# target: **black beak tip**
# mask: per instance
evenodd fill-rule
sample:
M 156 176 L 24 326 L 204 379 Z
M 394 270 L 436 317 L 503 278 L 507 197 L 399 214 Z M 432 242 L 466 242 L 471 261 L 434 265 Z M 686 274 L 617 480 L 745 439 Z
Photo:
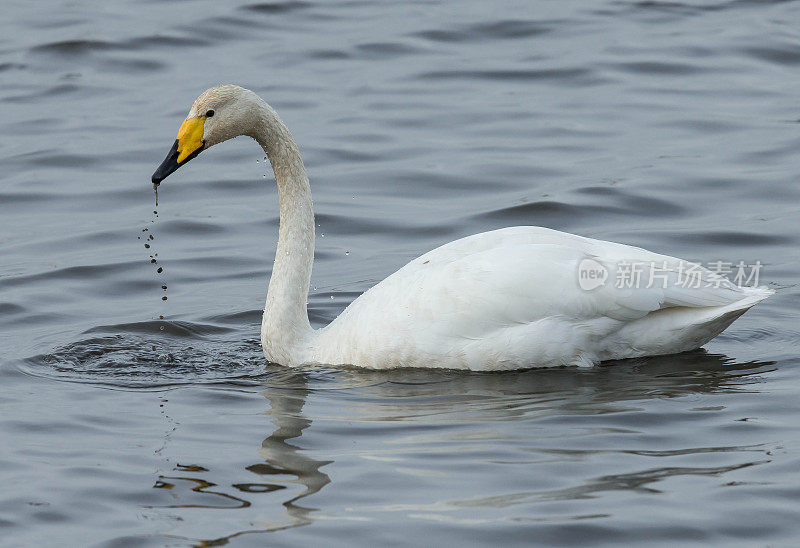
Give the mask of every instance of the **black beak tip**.
M 178 141 L 176 140 L 163 162 L 156 170 L 151 177 L 153 185 L 157 186 L 166 178 L 180 167 L 198 155 L 205 147 L 205 142 L 195 151 L 191 154 L 179 164 L 177 161 L 179 155 L 178 148 Z
M 176 140 L 166 157 L 152 175 L 151 180 L 154 185 L 158 185 L 169 175 L 178 169 L 179 165 L 177 162 L 178 154 L 178 141 Z

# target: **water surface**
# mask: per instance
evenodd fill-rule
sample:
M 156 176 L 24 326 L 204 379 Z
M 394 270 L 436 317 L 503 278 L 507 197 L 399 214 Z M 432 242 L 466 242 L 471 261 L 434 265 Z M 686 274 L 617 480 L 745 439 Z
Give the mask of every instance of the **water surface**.
M 791 545 L 800 533 L 800 471 L 798 322 L 800 269 L 799 2 L 307 2 L 191 2 L 9 2 L 0 23 L 0 350 L 0 537 L 5 545 L 189 546 L 194 545 L 475 545 L 524 544 Z M 255 142 L 240 139 L 216 147 L 163 183 L 157 208 L 148 182 L 195 96 L 211 85 L 230 82 L 254 89 L 279 111 L 302 148 L 314 191 L 318 240 L 309 306 L 313 325 L 322 326 L 363 291 L 421 253 L 460 236 L 511 225 L 534 224 L 637 245 L 693 260 L 762 263 L 761 280 L 779 293 L 747 314 L 704 349 L 681 355 L 574 368 L 490 374 L 436 371 L 289 370 L 263 363 L 257 331 L 277 234 L 277 198 L 268 165 Z

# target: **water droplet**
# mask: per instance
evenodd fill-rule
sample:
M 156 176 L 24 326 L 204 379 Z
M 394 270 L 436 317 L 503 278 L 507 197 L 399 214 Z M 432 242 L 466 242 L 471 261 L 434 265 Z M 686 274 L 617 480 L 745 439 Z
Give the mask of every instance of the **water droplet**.
M 164 326 L 162 326 L 164 325 L 160 326 L 160 330 L 163 331 L 164 330 Z
M 167 300 L 167 296 L 162 296 L 162 301 L 166 301 Z
M 145 242 L 144 247 L 149 249 L 150 247 L 150 245 L 146 243 Z
M 167 288 L 167 286 L 165 285 L 163 285 L 161 286 L 163 290 L 166 290 Z
M 325 236 L 325 234 L 323 233 L 321 233 L 321 237 L 324 238 Z
M 334 296 L 332 294 L 330 297 L 331 300 L 334 300 Z
M 346 256 L 349 256 L 350 252 L 349 250 L 346 250 L 345 253 Z

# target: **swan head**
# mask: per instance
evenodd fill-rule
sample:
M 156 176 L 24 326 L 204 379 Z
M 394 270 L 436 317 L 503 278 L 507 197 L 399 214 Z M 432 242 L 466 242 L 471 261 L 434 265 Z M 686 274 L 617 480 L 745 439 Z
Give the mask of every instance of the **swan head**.
M 206 90 L 193 103 L 186 118 L 180 126 L 175 142 L 164 160 L 151 177 L 153 185 L 157 185 L 169 175 L 212 146 L 237 136 L 250 133 L 254 118 L 253 108 L 259 100 L 254 92 L 235 85 L 221 85 Z

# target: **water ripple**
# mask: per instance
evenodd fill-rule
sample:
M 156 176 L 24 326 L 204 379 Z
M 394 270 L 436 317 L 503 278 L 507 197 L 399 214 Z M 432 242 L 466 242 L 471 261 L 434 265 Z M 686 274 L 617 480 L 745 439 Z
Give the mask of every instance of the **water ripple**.
M 308 8 L 312 6 L 312 4 L 308 2 L 296 1 L 285 1 L 281 2 L 266 2 L 246 5 L 242 9 L 255 12 L 277 14 L 288 13 Z
M 455 30 L 434 29 L 415 33 L 412 35 L 438 42 L 472 42 L 484 39 L 512 39 L 532 37 L 548 33 L 563 26 L 564 21 L 546 21 L 512 19 L 467 25 Z
M 497 69 L 487 70 L 450 70 L 425 72 L 417 75 L 417 79 L 428 80 L 477 80 L 500 81 L 540 81 L 568 82 L 572 85 L 579 85 L 592 86 L 608 82 L 608 79 L 597 75 L 590 69 L 584 68 L 555 68 L 551 69 L 513 69 L 501 70 Z

